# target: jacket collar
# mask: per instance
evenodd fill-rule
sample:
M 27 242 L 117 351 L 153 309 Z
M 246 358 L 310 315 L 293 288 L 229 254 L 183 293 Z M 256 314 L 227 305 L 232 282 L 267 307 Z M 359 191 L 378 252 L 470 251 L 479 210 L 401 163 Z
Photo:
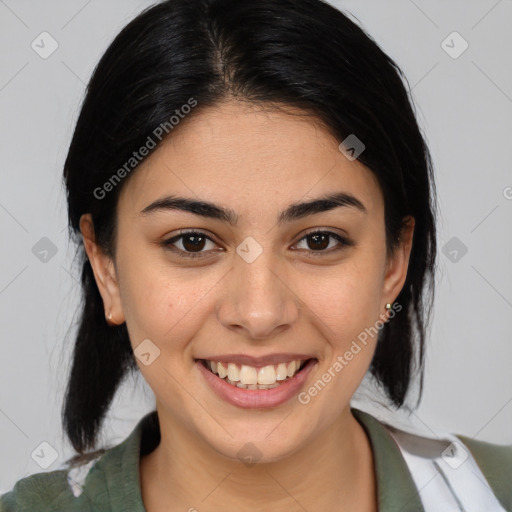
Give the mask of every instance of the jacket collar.
M 384 425 L 371 415 L 356 408 L 351 408 L 353 414 L 368 435 L 373 452 L 377 484 L 378 506 L 378 512 L 424 512 L 424 508 L 411 475 L 398 447 Z
M 385 428 L 376 418 L 365 412 L 355 408 L 351 408 L 353 415 L 363 428 L 369 438 L 373 453 L 376 475 L 378 506 L 379 512 L 425 512 L 409 471 L 397 445 Z M 130 503 L 130 510 L 134 512 L 145 512 L 141 494 L 139 465 L 141 454 L 149 453 L 158 443 L 160 439 L 157 411 L 155 410 L 145 415 L 138 423 L 129 436 L 106 455 L 104 463 L 116 466 L 115 471 L 106 471 L 106 483 L 113 511 L 125 509 L 126 503 Z M 119 485 L 119 476 L 121 476 L 121 485 Z

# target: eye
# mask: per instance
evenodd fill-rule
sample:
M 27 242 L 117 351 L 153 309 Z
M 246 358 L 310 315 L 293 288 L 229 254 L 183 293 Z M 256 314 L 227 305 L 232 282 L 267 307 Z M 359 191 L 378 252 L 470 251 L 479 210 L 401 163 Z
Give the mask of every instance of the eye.
M 181 232 L 177 235 L 161 243 L 164 247 L 178 254 L 178 256 L 192 258 L 205 256 L 210 252 L 214 251 L 217 245 L 208 235 L 200 231 L 191 230 Z M 306 251 L 315 256 L 319 256 L 333 253 L 346 247 L 355 245 L 354 242 L 343 236 L 333 232 L 323 230 L 317 230 L 306 234 L 294 247 Z M 305 244 L 305 247 L 300 247 L 301 244 Z
M 300 240 L 296 245 L 297 248 L 315 253 L 331 253 L 342 249 L 347 246 L 353 246 L 354 244 L 351 240 L 334 232 L 317 230 L 309 233 Z M 302 247 L 299 247 L 301 243 L 306 245 Z
M 211 238 L 204 233 L 199 231 L 187 231 L 185 232 L 181 232 L 180 234 L 162 242 L 163 246 L 184 257 L 195 257 L 202 256 L 216 247 L 216 245 Z

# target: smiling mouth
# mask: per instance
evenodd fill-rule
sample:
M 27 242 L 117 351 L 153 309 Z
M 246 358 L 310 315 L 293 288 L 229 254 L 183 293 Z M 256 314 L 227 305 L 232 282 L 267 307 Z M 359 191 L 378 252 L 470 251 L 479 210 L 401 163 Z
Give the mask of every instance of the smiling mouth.
M 308 362 L 313 360 L 314 358 L 299 360 L 292 361 L 288 363 L 280 363 L 276 365 L 269 365 L 259 368 L 246 365 L 238 365 L 234 363 L 224 363 L 201 359 L 197 360 L 209 371 L 232 386 L 244 389 L 253 390 L 266 390 L 278 387 L 291 379 L 301 372 Z

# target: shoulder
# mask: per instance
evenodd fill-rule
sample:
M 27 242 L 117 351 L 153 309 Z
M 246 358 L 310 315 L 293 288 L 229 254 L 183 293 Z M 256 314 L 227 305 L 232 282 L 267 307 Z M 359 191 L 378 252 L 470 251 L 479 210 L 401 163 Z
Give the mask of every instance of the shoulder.
M 475 460 L 493 490 L 507 510 L 512 510 L 512 445 L 501 445 L 477 440 L 461 435 L 456 436 L 469 451 Z
M 65 470 L 58 470 L 50 472 L 33 474 L 18 481 L 10 491 L 0 497 L 0 512 L 19 512 L 33 510 L 47 511 L 52 509 L 58 497 L 66 494 L 68 485 Z
M 145 415 L 138 423 L 126 439 L 119 444 L 90 453 L 78 460 L 70 459 L 55 471 L 34 474 L 18 481 L 10 492 L 0 496 L 0 512 L 94 512 L 130 510 L 136 512 L 144 512 L 139 482 L 139 459 L 142 452 L 150 451 L 159 440 L 159 426 L 156 410 Z
M 452 510 L 490 510 L 504 512 L 512 512 L 512 445 L 501 445 L 477 440 L 461 435 L 448 432 L 438 433 L 416 426 L 405 417 L 385 415 L 376 416 L 356 410 L 357 415 L 369 429 L 374 445 L 374 455 L 381 451 L 385 460 L 394 459 L 394 469 L 402 467 L 401 478 L 404 483 L 411 477 L 417 494 L 421 492 L 421 499 L 425 510 L 436 510 L 441 500 L 445 503 L 449 502 Z M 407 466 L 405 472 L 399 459 Z M 385 471 L 387 480 L 391 480 L 387 475 L 390 471 Z M 415 510 L 424 510 L 417 507 Z
M 95 464 L 102 459 L 100 455 L 84 463 L 73 466 L 68 465 L 53 471 L 37 473 L 18 480 L 10 491 L 0 496 L 0 512 L 53 512 L 65 511 L 70 512 L 83 512 L 97 509 L 94 502 L 102 495 L 102 486 L 97 484 L 101 479 L 101 464 Z
M 485 504 L 483 509 L 512 511 L 512 445 L 502 445 L 476 440 L 459 434 L 445 433 L 436 437 L 431 437 L 421 433 L 401 430 L 387 425 L 388 430 L 398 445 L 419 488 L 422 488 L 435 473 L 441 474 L 443 478 L 437 480 L 438 484 L 444 481 L 451 493 L 458 495 L 460 502 L 469 502 Z M 429 487 L 433 494 L 442 492 L 441 485 L 435 492 L 435 485 L 430 484 Z
M 486 466 L 491 462 L 495 470 L 500 471 L 507 471 L 508 469 L 512 483 L 512 444 L 508 445 L 501 445 L 477 440 L 458 434 L 455 436 L 468 448 L 479 463 Z

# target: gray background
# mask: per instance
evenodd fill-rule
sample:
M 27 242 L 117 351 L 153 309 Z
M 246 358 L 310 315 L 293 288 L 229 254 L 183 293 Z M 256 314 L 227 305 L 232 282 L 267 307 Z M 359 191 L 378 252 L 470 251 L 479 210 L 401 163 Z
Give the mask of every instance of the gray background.
M 434 158 L 440 202 L 438 291 L 427 357 L 426 384 L 420 408 L 409 418 L 432 437 L 448 430 L 496 443 L 512 443 L 512 396 L 510 319 L 512 315 L 512 239 L 511 234 L 512 206 L 512 71 L 510 66 L 512 6 L 511 0 L 446 1 L 406 0 L 332 2 L 350 11 L 391 57 L 402 67 L 411 85 L 419 116 Z M 0 225 L 1 229 L 0 316 L 2 357 L 0 361 L 0 493 L 7 491 L 20 478 L 43 470 L 30 456 L 45 440 L 57 451 L 57 459 L 47 470 L 56 469 L 72 452 L 63 439 L 60 423 L 60 408 L 72 345 L 71 321 L 75 321 L 79 287 L 72 261 L 75 249 L 67 241 L 65 197 L 61 183 L 61 171 L 85 84 L 99 58 L 115 34 L 149 2 L 130 0 L 58 0 L 46 1 L 0 0 L 0 72 L 1 150 Z M 115 444 L 125 438 L 141 416 L 153 408 L 152 392 L 139 375 L 126 384 L 117 396 L 100 441 Z M 30 47 L 34 39 L 42 51 L 41 32 L 47 31 L 60 46 L 45 60 Z M 55 247 L 42 262 L 32 248 L 46 236 Z M 355 404 L 386 419 L 386 413 L 362 395 Z M 457 36 L 444 39 L 456 30 L 470 46 L 456 59 L 444 50 L 459 53 L 463 43 Z M 44 52 L 51 48 L 49 39 L 45 39 Z

